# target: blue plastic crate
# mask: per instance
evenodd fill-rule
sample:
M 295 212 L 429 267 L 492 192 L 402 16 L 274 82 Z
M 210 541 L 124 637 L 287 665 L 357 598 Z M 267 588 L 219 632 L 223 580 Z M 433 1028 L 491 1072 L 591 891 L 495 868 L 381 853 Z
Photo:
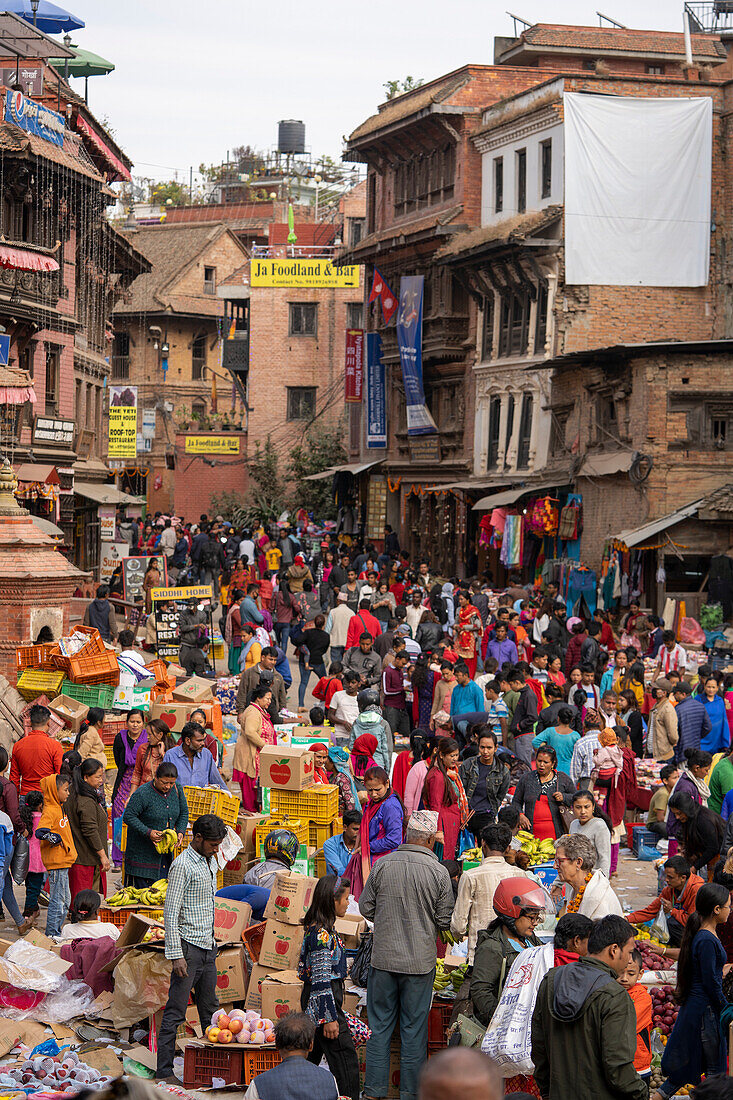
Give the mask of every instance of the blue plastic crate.
M 553 863 L 549 862 L 533 866 L 531 869 L 541 881 L 546 888 L 550 889 L 558 876 L 558 870 Z
M 640 828 L 633 831 L 633 854 L 638 857 L 639 852 L 642 847 L 647 848 L 656 848 L 659 838 L 655 832 L 645 828 L 643 829 Z

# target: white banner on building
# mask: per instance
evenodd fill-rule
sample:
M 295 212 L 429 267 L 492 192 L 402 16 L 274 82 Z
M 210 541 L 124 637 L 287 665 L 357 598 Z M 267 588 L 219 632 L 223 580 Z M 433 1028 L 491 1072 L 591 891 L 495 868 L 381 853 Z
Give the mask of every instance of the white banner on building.
M 691 98 L 644 98 L 564 93 L 566 283 L 571 284 L 646 286 L 702 286 L 708 284 L 711 210 L 712 100 L 708 95 Z

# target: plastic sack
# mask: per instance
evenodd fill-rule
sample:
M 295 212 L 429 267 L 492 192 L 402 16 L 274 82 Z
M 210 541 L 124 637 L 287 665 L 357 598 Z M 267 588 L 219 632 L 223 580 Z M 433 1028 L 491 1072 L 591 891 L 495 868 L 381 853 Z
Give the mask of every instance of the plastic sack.
M 502 1076 L 506 1078 L 518 1075 L 531 1075 L 534 1071 L 534 1065 L 531 1059 L 531 1023 L 539 987 L 544 976 L 554 965 L 554 945 L 550 943 L 539 947 L 532 947 L 520 952 L 512 964 L 496 1009 L 482 1042 L 481 1051 L 494 1059 Z
M 30 854 L 29 849 L 29 841 L 27 837 L 23 836 L 19 836 L 16 840 L 13 851 L 10 867 L 12 878 L 16 885 L 22 884 L 28 875 Z
M 666 945 L 669 941 L 669 931 L 666 913 L 661 908 L 651 927 L 650 933 L 651 937 L 657 939 L 661 943 Z
M 139 950 L 133 950 L 122 956 L 114 971 L 114 996 L 111 1015 L 117 1029 L 131 1026 L 144 1017 L 152 1015 L 167 1003 L 172 967 L 172 963 L 161 954 Z
M 679 636 L 681 644 L 696 644 L 705 645 L 705 634 L 697 620 L 691 617 L 687 617 L 682 619 L 679 630 Z
M 659 850 L 645 845 L 642 845 L 637 852 L 636 857 L 639 861 L 651 862 L 655 861 L 659 858 L 660 854 Z
M 17 1000 L 9 1007 L 0 1007 L 0 1017 L 15 1020 L 34 1020 L 45 1023 L 65 1023 L 77 1016 L 82 1016 L 88 1019 L 98 1014 L 94 1009 L 94 999 L 88 986 L 82 981 L 70 981 L 65 977 L 61 977 L 58 988 L 53 992 L 46 994 L 32 994 L 33 1000 L 27 996 L 22 1003 L 33 1006 L 20 1008 Z M 29 992 L 21 990 L 17 993 Z
M 63 976 L 58 971 L 58 957 L 53 953 L 21 939 L 12 944 L 3 955 L 3 968 L 10 984 L 22 990 L 30 990 L 43 993 L 48 993 L 58 988 Z

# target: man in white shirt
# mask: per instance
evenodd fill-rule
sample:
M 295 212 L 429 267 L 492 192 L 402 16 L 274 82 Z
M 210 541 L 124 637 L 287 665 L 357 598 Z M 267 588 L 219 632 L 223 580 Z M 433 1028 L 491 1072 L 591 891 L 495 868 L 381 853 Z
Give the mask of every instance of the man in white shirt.
M 175 531 L 172 526 L 170 518 L 164 520 L 164 526 L 160 538 L 158 546 L 159 550 L 169 558 L 171 557 L 175 548 L 177 540 Z
M 482 862 L 479 866 L 464 872 L 459 881 L 458 894 L 451 922 L 451 931 L 457 939 L 468 935 L 468 966 L 472 965 L 478 933 L 486 928 L 494 916 L 492 903 L 495 890 L 503 878 L 517 877 L 517 868 L 509 865 L 504 857 L 511 844 L 512 836 L 510 827 L 505 824 L 489 824 L 482 832 Z
M 246 556 L 250 565 L 255 564 L 255 546 L 249 531 L 245 531 L 239 545 L 239 556 L 241 557 Z
M 334 727 L 335 735 L 339 738 L 348 738 L 353 724 L 359 714 L 357 698 L 361 683 L 361 678 L 357 673 L 347 670 L 342 675 L 343 690 L 335 692 L 328 709 L 328 717 Z
M 615 728 L 618 722 L 617 717 L 617 696 L 612 690 L 608 690 L 603 695 L 598 713 L 607 728 Z
M 600 748 L 600 730 L 596 728 L 586 729 L 584 734 L 574 746 L 570 767 L 570 777 L 579 789 L 589 789 L 594 762 L 593 756 L 595 749 Z
M 674 632 L 670 630 L 665 630 L 662 636 L 663 644 L 659 651 L 657 665 L 652 679 L 666 678 L 671 670 L 679 673 L 681 678 L 684 678 L 687 662 L 687 654 L 683 647 L 677 643 Z
M 424 593 L 420 588 L 411 591 L 410 602 L 406 608 L 406 620 L 411 630 L 413 639 L 415 637 L 418 626 L 426 610 L 422 605 Z
M 601 699 L 599 687 L 594 683 L 594 672 L 592 666 L 588 665 L 581 665 L 581 679 L 580 683 L 573 686 L 570 691 L 568 697 L 568 702 L 572 705 L 578 706 L 574 701 L 575 693 L 580 690 L 584 691 L 587 697 L 587 701 L 586 706 L 597 710 L 600 706 Z
M 336 605 L 329 613 L 325 626 L 325 631 L 330 634 L 331 642 L 330 653 L 332 661 L 341 661 L 345 652 L 349 623 L 355 614 L 347 604 L 348 594 L 339 591 Z

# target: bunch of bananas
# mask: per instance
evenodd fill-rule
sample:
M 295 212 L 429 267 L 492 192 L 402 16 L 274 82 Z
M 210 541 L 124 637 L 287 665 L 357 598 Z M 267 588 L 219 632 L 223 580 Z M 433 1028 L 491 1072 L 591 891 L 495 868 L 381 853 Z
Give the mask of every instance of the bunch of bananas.
M 534 865 L 553 861 L 555 857 L 555 847 L 554 843 L 550 838 L 542 840 L 536 838 L 530 833 L 525 830 L 520 830 L 517 835 L 520 841 L 522 850 L 529 855 L 531 865 Z
M 482 850 L 478 847 L 473 848 L 463 852 L 461 858 L 463 861 L 474 862 L 482 859 Z
M 635 939 L 646 941 L 652 945 L 661 947 L 666 946 L 656 938 L 651 936 L 648 930 L 635 924 Z
M 175 830 L 171 829 L 164 830 L 160 841 L 155 844 L 156 851 L 160 854 L 162 854 L 174 851 L 177 845 L 177 834 Z
M 448 929 L 442 929 L 439 934 L 443 944 L 450 945 L 454 945 L 459 942 Z
M 443 959 L 436 959 L 436 971 L 433 988 L 435 993 L 445 993 L 449 986 L 455 994 L 458 992 L 465 978 L 467 967 L 467 963 L 450 971 L 446 968 Z
M 136 906 L 158 908 L 164 903 L 167 889 L 167 879 L 160 879 L 150 887 L 145 889 L 126 887 L 107 899 L 107 905 L 112 908 Z

